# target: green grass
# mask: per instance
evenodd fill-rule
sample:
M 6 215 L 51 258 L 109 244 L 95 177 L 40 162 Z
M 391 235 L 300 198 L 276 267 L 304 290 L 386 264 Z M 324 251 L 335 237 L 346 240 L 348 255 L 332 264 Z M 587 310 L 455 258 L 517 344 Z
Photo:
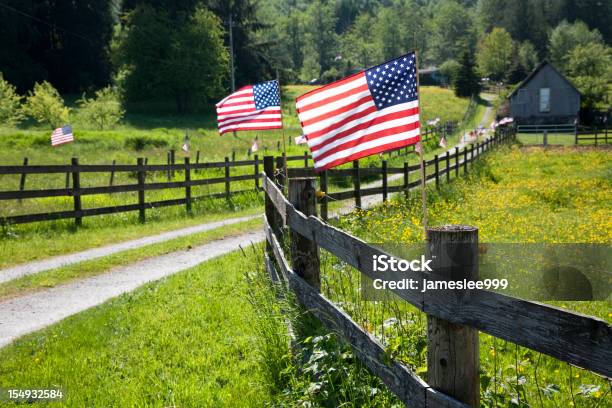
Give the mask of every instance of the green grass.
M 257 333 L 252 323 L 257 316 L 247 300 L 247 285 L 242 275 L 251 267 L 241 252 L 237 251 L 119 297 L 99 306 L 68 318 L 50 328 L 31 334 L 0 350 L 0 387 L 62 388 L 67 396 L 62 406 L 78 407 L 91 406 L 141 407 L 226 407 L 263 406 L 273 398 L 258 359 Z M 56 406 L 60 404 L 49 402 L 38 406 Z
M 249 231 L 255 230 L 261 227 L 261 218 L 255 219 L 222 227 L 212 230 L 198 233 L 143 247 L 125 251 L 93 260 L 81 262 L 63 267 L 26 276 L 0 284 L 0 300 L 21 295 L 25 293 L 52 287 L 72 280 L 79 279 L 107 272 L 113 268 L 129 264 L 145 259 L 195 247 L 219 239 L 226 238 Z
M 50 257 L 143 237 L 203 223 L 226 219 L 231 208 L 225 207 L 225 201 L 221 200 L 221 205 L 200 212 L 193 216 L 187 215 L 183 207 L 169 208 L 162 212 L 147 212 L 149 219 L 145 224 L 138 223 L 138 214 L 132 213 L 126 213 L 121 216 L 105 216 L 85 218 L 82 227 L 76 228 L 73 224 L 73 220 L 59 221 L 51 223 L 39 223 L 5 228 L 0 238 L 0 251 L 3 255 L 0 259 L 0 269 L 16 264 L 44 259 Z M 257 214 L 261 211 L 257 205 L 243 209 L 236 209 L 232 212 L 231 217 L 238 217 Z M 256 202 L 261 199 L 257 197 Z
M 612 192 L 609 165 L 611 152 L 589 148 L 570 148 L 548 149 L 511 147 L 494 152 L 471 169 L 469 177 L 456 180 L 439 191 L 428 190 L 429 225 L 464 224 L 478 226 L 480 242 L 499 243 L 608 243 L 612 242 Z M 563 407 L 576 405 L 585 407 L 610 406 L 612 400 L 607 382 L 599 377 L 528 349 L 482 334 L 480 338 L 481 386 L 481 399 L 486 406 L 502 407 L 513 406 L 528 406 Z M 426 323 L 425 315 L 391 294 L 385 302 L 364 302 L 359 289 L 360 274 L 323 250 L 323 292 L 385 343 L 391 355 L 411 366 L 426 379 Z M 340 221 L 341 228 L 352 232 L 370 242 L 384 242 L 408 244 L 422 242 L 423 237 L 419 196 L 415 195 L 406 200 L 400 197 L 370 211 L 360 211 Z M 581 302 L 553 302 L 554 305 L 612 321 L 612 304 L 609 298 L 605 301 Z M 510 283 L 514 287 L 522 282 Z

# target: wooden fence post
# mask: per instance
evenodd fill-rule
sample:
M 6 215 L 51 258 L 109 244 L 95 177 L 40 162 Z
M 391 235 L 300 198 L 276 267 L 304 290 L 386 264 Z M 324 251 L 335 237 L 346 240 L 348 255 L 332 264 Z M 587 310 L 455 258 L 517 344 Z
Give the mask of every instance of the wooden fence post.
M 446 164 L 446 175 L 447 183 L 450 182 L 450 154 L 448 150 L 447 149 L 445 158 Z
M 546 147 L 548 144 L 548 132 L 549 131 L 545 130 L 543 132 L 543 145 Z
M 139 221 L 144 224 L 146 220 L 145 213 L 145 179 L 144 162 L 144 158 L 137 158 L 138 174 L 138 193 L 139 215 Z
M 276 210 L 274 204 L 267 193 L 264 193 L 265 199 L 265 211 L 266 217 L 271 228 L 274 234 L 279 238 L 279 242 L 282 242 L 280 238 L 281 224 L 281 219 Z M 273 156 L 264 156 L 263 164 L 264 168 L 264 172 L 267 178 L 273 182 L 274 182 L 275 165 Z M 269 244 L 270 243 L 266 243 L 266 247 L 269 252 L 269 256 L 271 256 L 271 248 Z
M 197 150 L 196 155 L 196 162 L 194 163 L 199 164 L 200 152 L 200 150 Z
M 310 285 L 320 291 L 320 265 L 319 250 L 317 244 L 313 241 L 292 230 L 290 233 L 292 266 L 293 270 Z M 292 205 L 307 216 L 316 216 L 316 190 L 315 183 L 316 179 L 312 177 L 306 178 L 293 178 L 289 180 L 289 200 Z
M 74 210 L 77 214 L 75 217 L 75 226 L 82 226 L 82 218 L 80 214 L 79 214 L 82 210 L 81 198 L 80 193 L 80 173 L 78 169 L 78 158 L 72 158 L 71 163 L 73 168 L 72 170 L 73 192 Z
M 23 172 L 24 173 L 21 173 L 19 188 L 20 191 L 24 191 L 25 188 L 26 178 L 27 173 Z M 23 166 L 26 167 L 28 166 L 28 159 L 26 156 L 23 161 Z M 19 202 L 21 202 L 21 199 L 19 199 Z
M 435 185 L 436 189 L 439 189 L 439 159 L 438 155 L 435 155 L 434 158 L 435 177 Z
M 228 199 L 229 201 L 231 192 L 230 191 L 230 166 L 229 157 L 225 157 L 225 185 L 225 194 L 227 201 Z
M 327 170 L 325 170 L 319 173 L 320 177 L 320 190 L 324 193 L 321 198 L 321 202 L 320 206 L 321 212 L 321 219 L 327 222 L 328 218 L 328 200 L 327 196 L 328 184 L 328 174 Z
M 428 315 L 427 350 L 428 382 L 432 387 L 473 407 L 479 407 L 479 343 L 478 330 L 453 323 Z M 450 225 L 437 228 L 431 228 L 427 230 L 428 253 L 427 258 L 432 260 L 432 268 L 435 274 L 442 279 L 457 281 L 465 279 L 470 280 L 478 280 L 478 231 L 476 227 Z
M 404 161 L 403 170 L 403 182 L 404 194 L 407 199 L 409 195 L 409 166 L 407 161 Z
M 468 158 L 467 151 L 468 153 L 468 149 L 467 145 L 464 149 L 463 153 L 464 159 L 464 163 L 463 161 L 464 167 L 464 174 L 467 174 L 468 170 Z
M 280 187 L 283 192 L 285 192 L 286 176 L 284 173 L 284 168 L 285 168 L 283 159 L 285 158 L 282 156 L 277 156 L 276 159 L 276 165 L 275 180 Z
M 388 197 L 388 172 L 387 161 L 383 159 L 382 164 L 382 190 L 383 202 L 387 201 Z
M 232 149 L 232 160 L 230 161 L 235 162 L 236 156 L 236 154 L 235 149 Z
M 116 164 L 116 160 L 113 160 L 112 163 L 113 168 L 111 172 L 109 182 L 109 186 L 112 186 L 114 182 L 115 170 L 114 168 Z
M 171 165 L 174 166 L 175 164 L 175 151 L 176 150 L 172 149 L 170 151 L 170 157 Z M 175 173 L 175 171 L 173 167 L 171 170 L 171 178 L 174 179 Z
M 304 167 L 307 168 L 308 166 L 308 151 L 304 151 Z
M 168 152 L 167 155 L 167 180 L 170 181 L 171 177 L 171 172 L 170 167 L 171 163 L 170 152 Z
M 186 210 L 188 214 L 192 213 L 191 190 L 191 180 L 190 161 L 188 156 L 184 158 L 185 169 L 184 173 L 185 179 L 185 190 L 186 206 Z
M 259 175 L 259 165 L 258 156 L 256 153 L 254 156 L 254 169 L 255 183 L 255 187 L 258 192 L 260 188 Z
M 353 160 L 353 178 L 354 190 L 355 204 L 356 208 L 361 208 L 361 202 L 360 181 L 359 160 L 355 160 L 354 162 Z
M 456 178 L 459 176 L 460 162 L 460 151 L 458 147 L 456 147 L 455 150 L 455 176 Z

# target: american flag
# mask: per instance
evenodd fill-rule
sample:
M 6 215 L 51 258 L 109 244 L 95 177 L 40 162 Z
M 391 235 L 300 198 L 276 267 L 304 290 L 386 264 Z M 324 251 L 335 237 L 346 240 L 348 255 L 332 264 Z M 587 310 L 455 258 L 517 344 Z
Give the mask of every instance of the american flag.
M 282 121 L 279 86 L 278 81 L 274 80 L 253 85 L 249 85 L 241 88 L 228 96 L 216 104 L 217 109 L 218 125 L 220 134 L 233 131 L 278 129 L 282 128 Z
M 51 145 L 56 146 L 75 141 L 74 140 L 71 126 L 67 125 L 54 130 L 51 136 Z
M 358 73 L 315 90 L 299 97 L 296 104 L 299 118 L 315 163 L 315 169 L 320 171 L 375 154 L 415 144 L 420 140 L 418 89 L 416 58 L 414 52 Z

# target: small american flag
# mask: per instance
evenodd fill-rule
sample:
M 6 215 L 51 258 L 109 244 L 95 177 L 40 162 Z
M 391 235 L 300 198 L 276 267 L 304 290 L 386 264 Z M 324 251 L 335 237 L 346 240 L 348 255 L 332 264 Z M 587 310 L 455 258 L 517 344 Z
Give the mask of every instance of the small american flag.
M 315 163 L 315 169 L 319 171 L 330 168 L 371 155 L 415 144 L 420 140 L 418 89 L 416 58 L 414 52 L 332 83 L 297 98 L 297 109 L 299 118 Z
M 69 125 L 67 125 L 54 130 L 51 136 L 51 146 L 57 146 L 74 141 L 74 137 L 72 131 L 72 127 Z
M 241 88 L 228 96 L 216 104 L 219 130 L 220 134 L 233 131 L 278 129 L 282 128 L 282 118 L 280 102 L 280 94 L 278 81 L 274 80 L 253 85 L 249 85 Z
M 445 138 L 443 137 L 441 137 L 439 143 L 440 147 L 444 148 L 445 149 L 447 148 L 447 144 Z

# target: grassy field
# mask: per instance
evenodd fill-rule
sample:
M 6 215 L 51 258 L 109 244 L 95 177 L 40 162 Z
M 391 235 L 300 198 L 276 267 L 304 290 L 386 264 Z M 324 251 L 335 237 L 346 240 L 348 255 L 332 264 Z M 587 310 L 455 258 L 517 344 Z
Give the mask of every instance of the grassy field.
M 612 193 L 609 163 L 611 153 L 605 150 L 564 148 L 546 149 L 515 146 L 493 153 L 475 166 L 469 177 L 459 179 L 437 192 L 429 191 L 428 200 L 430 225 L 465 224 L 478 226 L 481 243 L 594 243 L 609 244 L 612 240 Z M 609 383 L 599 377 L 525 348 L 481 334 L 481 399 L 486 406 L 498 407 L 517 406 L 586 407 L 611 406 Z M 358 288 L 359 274 L 324 251 L 324 292 L 384 342 L 392 355 L 412 366 L 418 372 L 426 378 L 425 315 L 391 295 L 386 302 L 368 302 L 363 300 Z M 423 239 L 419 197 L 414 196 L 406 200 L 399 198 L 373 210 L 361 211 L 341 220 L 340 226 L 371 242 L 418 243 Z M 612 300 L 609 296 L 605 301 L 581 302 L 553 302 L 558 306 L 612 321 Z
M 123 295 L 100 306 L 66 319 L 46 330 L 29 335 L 15 343 L 0 350 L 0 387 L 62 388 L 66 396 L 63 406 L 170 407 L 227 407 L 260 406 L 271 400 L 270 390 L 258 360 L 258 344 L 252 322 L 256 314 L 247 301 L 247 287 L 243 275 L 250 266 L 242 253 L 238 251 L 161 281 L 147 285 L 135 292 Z M 39 406 L 59 406 L 51 401 Z

